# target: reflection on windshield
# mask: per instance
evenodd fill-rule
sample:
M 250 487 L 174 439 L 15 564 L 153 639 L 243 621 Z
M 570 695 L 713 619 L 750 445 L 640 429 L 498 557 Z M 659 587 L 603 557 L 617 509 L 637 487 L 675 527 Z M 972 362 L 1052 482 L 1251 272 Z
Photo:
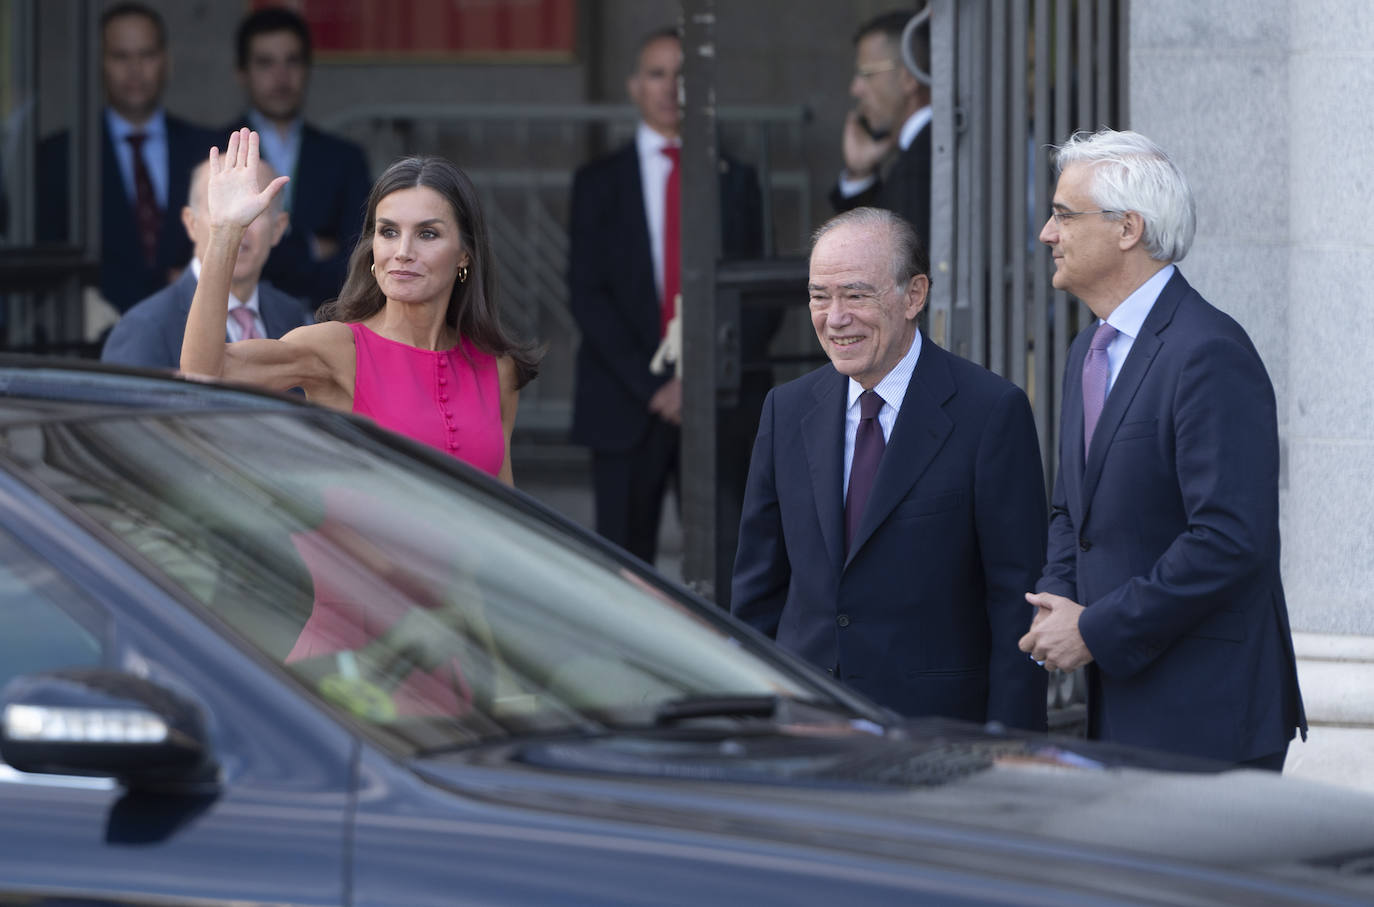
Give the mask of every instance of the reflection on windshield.
M 713 618 L 589 547 L 424 463 L 390 453 L 334 419 L 319 423 L 293 412 L 149 416 L 13 429 L 3 438 L 7 454 L 111 532 L 320 696 L 389 733 L 404 747 L 440 748 L 520 734 L 593 728 L 606 719 L 649 721 L 664 701 L 703 696 L 826 697 L 806 681 L 756 656 Z

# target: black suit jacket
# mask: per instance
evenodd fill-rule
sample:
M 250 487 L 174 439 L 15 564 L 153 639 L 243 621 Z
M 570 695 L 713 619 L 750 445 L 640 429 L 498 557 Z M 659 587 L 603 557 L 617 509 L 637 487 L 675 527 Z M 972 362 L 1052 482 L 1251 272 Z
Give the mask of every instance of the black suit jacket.
M 262 276 L 287 293 L 310 301 L 313 306 L 337 297 L 346 276 L 347 263 L 361 232 L 371 182 L 366 157 L 360 145 L 322 131 L 306 122 L 303 129 L 295 173 L 291 173 L 289 227 L 286 235 L 271 253 Z M 324 237 L 338 244 L 334 255 L 315 261 L 310 242 L 312 236 Z M 247 124 L 246 117 L 222 131 L 225 135 Z
M 128 197 L 105 119 L 101 118 L 101 237 L 100 292 L 120 312 L 167 285 L 172 273 L 186 267 L 192 255 L 192 246 L 181 221 L 181 211 L 187 201 L 191 171 L 207 157 L 215 139 L 213 132 L 165 113 L 168 156 L 168 195 L 160 229 L 155 262 L 151 267 L 145 262 L 136 227 L 133 202 Z M 71 136 L 65 131 L 49 137 L 41 144 L 37 179 L 44 194 L 37 225 L 39 240 L 47 242 L 65 242 L 70 239 L 67 215 L 70 193 L 67 177 Z
M 600 450 L 625 451 L 638 443 L 649 425 L 648 400 L 669 377 L 650 374 L 649 364 L 660 342 L 660 314 L 636 145 L 632 142 L 610 155 L 581 167 L 575 174 L 571 202 L 569 268 L 570 307 L 582 334 L 576 364 L 572 441 Z M 727 258 L 756 257 L 761 251 L 760 187 L 754 170 L 722 156 L 720 172 L 722 255 Z
M 848 198 L 841 195 L 837 186 L 831 191 L 831 205 L 839 212 L 862 206 L 880 207 L 898 213 L 914 225 L 923 243 L 929 248 L 931 202 L 930 197 L 932 154 L 931 124 L 927 124 L 916 136 L 910 146 L 900 152 L 877 180 L 863 192 Z
M 1046 522 L 1045 488 L 1033 415 L 1025 394 L 1011 383 L 925 339 L 880 464 L 861 524 L 847 557 L 844 543 L 843 466 L 848 379 L 829 365 L 773 390 L 765 402 L 747 483 L 732 589 L 731 612 L 783 645 L 882 704 L 906 715 L 937 715 L 973 721 L 996 720 L 1015 727 L 1043 729 L 1046 723 L 1046 673 L 1017 648 L 1034 610 L 1023 598 L 1041 572 Z
M 197 281 L 189 266 L 177 281 L 131 307 L 113 327 L 102 350 L 101 361 L 153 368 L 178 369 L 183 337 Z M 281 292 L 266 282 L 259 282 L 259 311 L 269 338 L 278 338 L 294 328 L 312 322 L 305 303 Z
M 1084 456 L 1081 369 L 1095 327 L 1083 330 L 1070 349 L 1065 371 L 1059 473 L 1052 508 L 1048 564 L 1037 588 L 1068 597 L 1085 606 L 1078 627 L 1091 653 L 1089 734 L 1097 738 L 1234 762 L 1275 754 L 1306 724 L 1281 578 L 1278 503 L 1279 455 L 1275 398 L 1267 372 L 1243 328 L 1211 306 L 1176 271 L 1151 309 L 1104 404 L 1090 450 Z

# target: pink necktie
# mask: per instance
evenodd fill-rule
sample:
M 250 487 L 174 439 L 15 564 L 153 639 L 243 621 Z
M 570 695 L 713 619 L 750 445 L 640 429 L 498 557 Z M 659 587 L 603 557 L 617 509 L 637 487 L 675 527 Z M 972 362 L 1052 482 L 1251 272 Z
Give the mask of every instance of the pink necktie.
M 1119 332 L 1104 321 L 1095 331 L 1082 367 L 1082 387 L 1084 426 L 1084 453 L 1086 458 L 1096 426 L 1100 418 L 1107 394 L 1110 369 L 1107 348 Z
M 861 416 L 856 433 L 848 490 L 845 506 L 845 546 L 848 553 L 862 517 L 885 446 L 883 431 L 877 417 L 885 401 L 874 390 L 863 391 L 859 399 Z
M 241 339 L 260 339 L 263 335 L 258 330 L 254 313 L 249 307 L 241 305 L 230 309 L 229 314 L 239 325 L 241 332 Z

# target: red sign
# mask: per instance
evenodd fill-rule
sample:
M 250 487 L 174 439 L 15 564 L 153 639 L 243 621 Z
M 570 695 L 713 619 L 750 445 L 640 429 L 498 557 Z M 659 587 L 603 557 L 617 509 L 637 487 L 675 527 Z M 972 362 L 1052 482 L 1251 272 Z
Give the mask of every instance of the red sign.
M 450 58 L 454 56 L 507 59 L 572 59 L 575 47 L 576 0 L 296 0 L 286 3 L 269 0 L 251 0 L 252 7 L 288 6 L 300 13 L 310 26 L 315 53 L 324 59 L 343 60 L 354 57 Z

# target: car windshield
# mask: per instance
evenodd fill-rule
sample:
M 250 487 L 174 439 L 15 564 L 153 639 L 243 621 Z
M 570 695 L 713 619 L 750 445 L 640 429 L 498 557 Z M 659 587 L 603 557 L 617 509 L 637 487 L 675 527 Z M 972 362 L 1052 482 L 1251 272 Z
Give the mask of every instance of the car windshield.
M 827 701 L 829 694 L 741 637 L 709 607 L 702 607 L 539 514 L 425 459 L 398 452 L 346 419 L 296 412 L 154 413 L 10 426 L 0 440 L 12 468 L 56 494 L 272 659 L 314 695 L 367 724 L 380 741 L 408 751 L 428 751 L 530 734 L 594 731 L 609 724 L 646 723 L 667 714 L 697 714 L 691 703 L 744 702 L 750 715 L 769 699 Z

